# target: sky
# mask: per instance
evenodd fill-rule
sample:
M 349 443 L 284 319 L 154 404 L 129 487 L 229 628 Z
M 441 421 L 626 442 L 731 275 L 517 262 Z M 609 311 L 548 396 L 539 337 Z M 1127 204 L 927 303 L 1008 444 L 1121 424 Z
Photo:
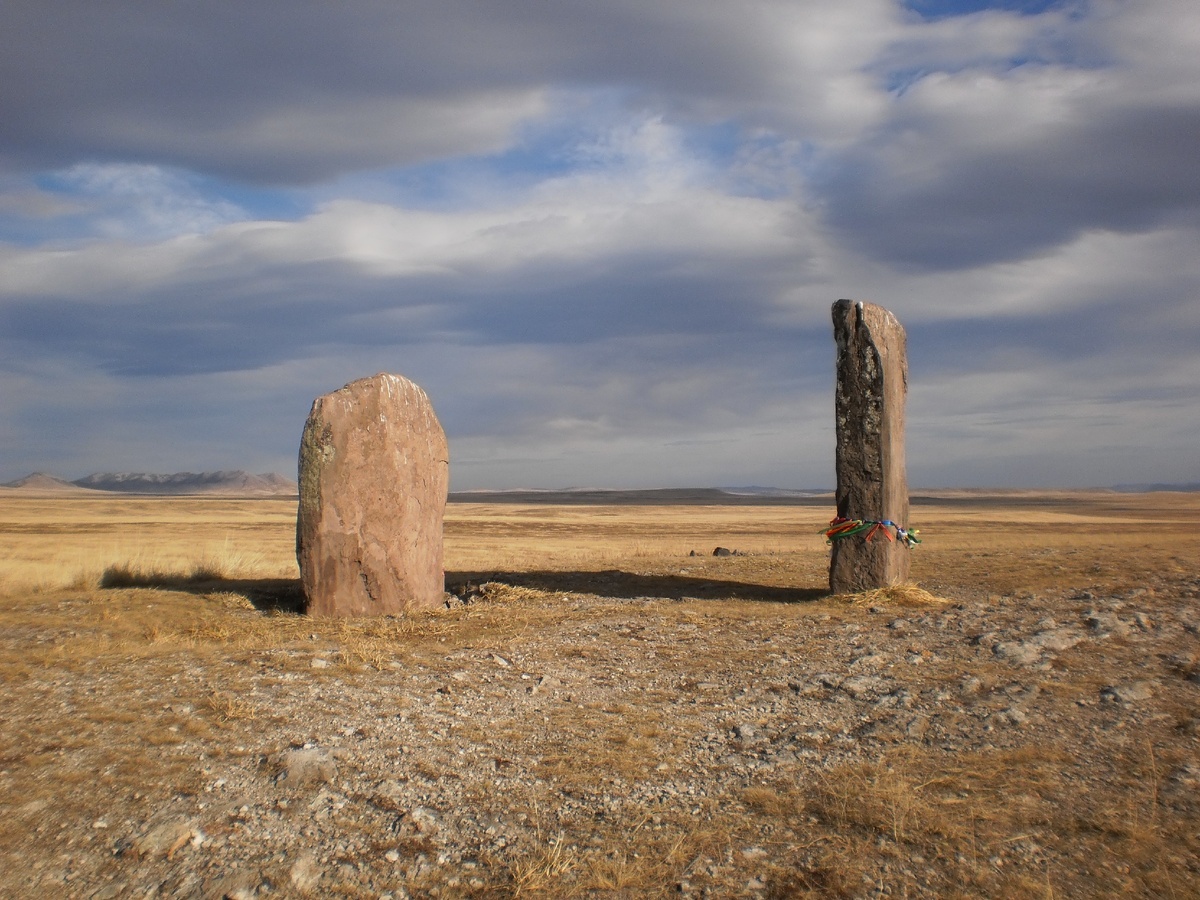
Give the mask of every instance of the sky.
M 520 0 L 255 0 L 7 0 L 0 8 L 0 482 L 42 470 L 71 480 L 93 472 L 276 471 L 294 476 L 301 431 L 313 399 L 378 371 L 402 374 L 425 388 L 450 441 L 452 489 L 728 486 L 833 487 L 834 466 L 832 302 L 844 297 L 889 307 L 908 331 L 907 455 L 913 487 L 1077 487 L 1200 480 L 1200 11 L 1194 0 Z

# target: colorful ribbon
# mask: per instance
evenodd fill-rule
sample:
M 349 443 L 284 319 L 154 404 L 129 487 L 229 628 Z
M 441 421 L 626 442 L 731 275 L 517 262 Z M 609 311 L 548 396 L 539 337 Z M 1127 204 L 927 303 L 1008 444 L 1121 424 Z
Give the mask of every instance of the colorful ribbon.
M 877 533 L 885 536 L 889 541 L 898 540 L 908 548 L 920 543 L 918 530 L 904 528 L 889 520 L 878 521 L 874 520 L 851 519 L 839 516 L 832 520 L 828 529 L 824 533 L 829 543 L 857 535 L 864 535 L 865 540 L 870 541 Z

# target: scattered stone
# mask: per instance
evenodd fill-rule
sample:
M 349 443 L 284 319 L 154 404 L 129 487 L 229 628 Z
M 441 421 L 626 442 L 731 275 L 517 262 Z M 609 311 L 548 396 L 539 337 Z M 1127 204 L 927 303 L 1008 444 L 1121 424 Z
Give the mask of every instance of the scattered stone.
M 297 553 L 307 610 L 312 616 L 384 616 L 441 604 L 444 592 L 443 547 L 443 519 L 448 487 L 448 449 L 445 435 L 423 390 L 398 375 L 381 374 L 354 382 L 314 402 L 303 432 L 299 457 L 299 504 L 297 522 Z
M 889 655 L 885 653 L 871 653 L 859 657 L 851 661 L 850 667 L 877 669 L 888 663 L 891 659 Z
M 135 854 L 142 857 L 161 856 L 171 858 L 180 850 L 193 841 L 202 842 L 203 835 L 197 822 L 190 818 L 173 818 L 150 827 L 133 841 L 132 849 Z
M 1153 682 L 1145 680 L 1140 680 L 1120 685 L 1113 685 L 1107 686 L 1101 690 L 1101 700 L 1108 702 L 1113 702 L 1125 704 L 1136 703 L 1150 699 L 1154 695 L 1155 687 Z
M 1004 723 L 1016 726 L 1020 726 L 1026 723 L 1029 717 L 1025 711 L 1018 707 L 1014 706 L 996 714 L 993 717 Z
M 1175 802 L 1185 806 L 1194 807 L 1200 805 L 1200 764 L 1189 762 L 1175 768 L 1166 780 L 1164 792 Z
M 847 678 L 840 683 L 840 689 L 857 700 L 881 692 L 885 686 L 884 680 L 878 676 L 866 675 L 858 675 Z
M 425 807 L 417 807 L 409 812 L 407 818 L 413 825 L 419 834 L 428 836 L 436 834 L 440 827 L 440 817 L 435 811 Z
M 928 729 L 929 723 L 929 717 L 919 715 L 913 717 L 906 725 L 905 732 L 908 737 L 915 740 L 919 740 L 923 739 Z
M 254 900 L 257 893 L 256 887 L 248 883 L 243 883 L 226 890 L 222 896 L 222 900 Z
M 319 748 L 288 749 L 274 758 L 274 762 L 278 772 L 275 779 L 277 785 L 287 788 L 298 788 L 323 783 L 333 783 L 337 776 L 337 766 L 333 756 L 326 751 Z
M 734 551 L 724 547 L 716 547 L 713 551 L 712 555 L 715 557 L 728 557 L 734 555 Z
M 960 684 L 960 692 L 964 695 L 975 695 L 980 693 L 983 689 L 983 683 L 978 677 L 970 676 L 966 676 Z
M 212 884 L 207 886 L 203 896 L 215 898 L 222 900 L 252 900 L 256 897 L 261 880 L 258 876 L 252 873 L 236 873 L 222 875 Z
M 997 657 L 1004 659 L 1016 665 L 1025 666 L 1033 665 L 1041 661 L 1041 648 L 1031 643 L 1015 641 L 1001 642 L 994 645 L 993 652 Z
M 1084 639 L 1082 635 L 1071 629 L 1052 626 L 1047 630 L 1042 631 L 1030 638 L 1027 643 L 1031 646 L 1046 650 L 1057 652 L 1072 648 L 1078 644 Z
M 1093 610 L 1086 615 L 1085 622 L 1088 628 L 1102 638 L 1113 636 L 1122 637 L 1129 633 L 1129 627 L 1113 613 L 1106 613 Z
M 1190 681 L 1200 683 L 1200 663 L 1196 654 L 1191 652 L 1183 652 L 1169 655 L 1165 661 L 1169 669 Z
M 293 889 L 302 895 L 308 895 L 316 891 L 322 876 L 322 871 L 318 860 L 314 853 L 305 851 L 299 855 L 288 870 L 288 879 Z
M 844 680 L 843 677 L 834 673 L 821 673 L 814 676 L 815 682 L 828 689 L 835 690 L 840 687 Z

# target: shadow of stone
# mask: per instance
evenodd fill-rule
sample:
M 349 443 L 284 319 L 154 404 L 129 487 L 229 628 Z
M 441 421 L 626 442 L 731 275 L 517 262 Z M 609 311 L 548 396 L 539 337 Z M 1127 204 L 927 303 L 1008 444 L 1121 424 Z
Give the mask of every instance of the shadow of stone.
M 133 572 L 123 567 L 113 566 L 105 570 L 100 580 L 100 588 L 105 589 L 130 588 L 145 588 L 183 592 L 200 595 L 222 592 L 235 593 L 245 597 L 258 610 L 302 614 L 305 606 L 300 579 L 243 579 L 229 578 L 203 571 L 190 574 L 152 572 L 148 573 Z
M 618 599 L 715 600 L 739 600 L 778 603 L 812 602 L 828 596 L 827 589 L 775 586 L 673 575 L 645 575 L 618 571 L 446 572 L 446 589 L 462 596 L 465 586 L 493 582 L 553 593 L 578 593 Z M 244 579 L 228 578 L 203 571 L 191 574 L 131 571 L 122 567 L 110 567 L 101 575 L 101 589 L 142 588 L 184 592 L 199 595 L 225 592 L 243 595 L 257 610 L 301 614 L 306 610 L 300 579 Z
M 647 598 L 677 600 L 693 599 L 757 601 L 775 603 L 812 602 L 829 596 L 828 590 L 823 588 L 785 587 L 673 575 L 646 575 L 615 570 L 596 572 L 568 571 L 490 572 L 446 572 L 446 584 L 449 591 L 460 595 L 464 585 L 477 585 L 490 581 L 548 592 L 592 594 L 603 597 L 633 599 Z

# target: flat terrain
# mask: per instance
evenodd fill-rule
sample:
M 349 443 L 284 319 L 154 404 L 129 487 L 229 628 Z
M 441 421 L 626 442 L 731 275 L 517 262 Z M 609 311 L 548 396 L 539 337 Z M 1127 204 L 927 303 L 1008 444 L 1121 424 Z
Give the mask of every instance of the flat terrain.
M 0 494 L 0 897 L 994 897 L 1200 897 L 1200 494 L 964 493 L 914 498 L 914 586 L 873 595 L 827 597 L 827 551 L 820 533 L 832 511 L 819 505 L 451 504 L 446 525 L 447 607 L 403 618 L 345 623 L 298 616 L 293 501 Z

